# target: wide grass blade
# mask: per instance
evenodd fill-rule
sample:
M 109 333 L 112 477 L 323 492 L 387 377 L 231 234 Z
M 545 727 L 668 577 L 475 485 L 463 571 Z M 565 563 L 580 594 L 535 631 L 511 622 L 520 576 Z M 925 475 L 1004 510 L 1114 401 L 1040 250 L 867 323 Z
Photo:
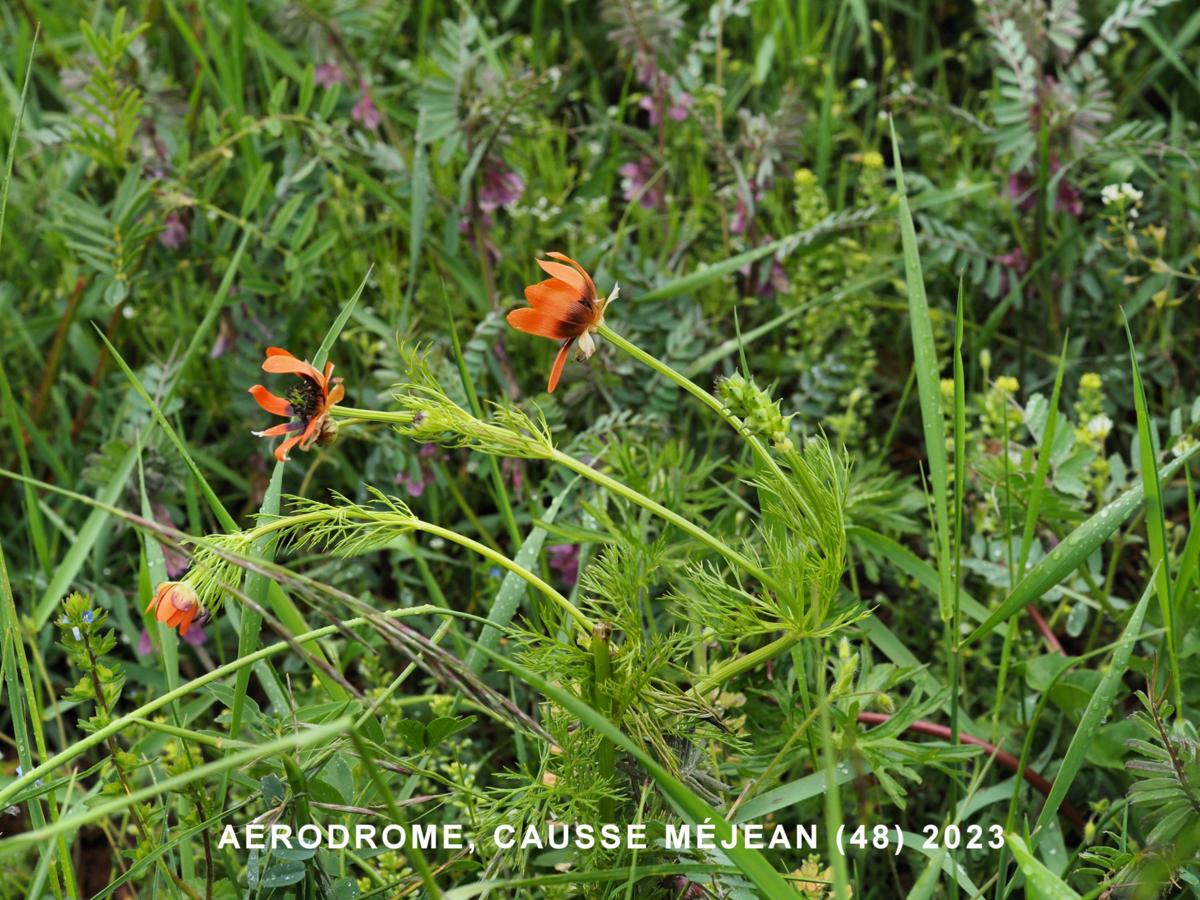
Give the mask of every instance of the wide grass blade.
M 733 832 L 730 824 L 714 809 L 655 760 L 645 750 L 589 705 L 565 689 L 553 684 L 521 665 L 481 647 L 481 651 L 499 665 L 509 670 L 522 681 L 576 716 L 581 722 L 636 758 L 644 767 L 680 815 L 688 822 L 712 824 L 717 841 L 728 840 Z M 738 846 L 724 851 L 727 856 L 758 889 L 763 897 L 782 900 L 795 897 L 795 891 L 779 874 L 759 851 Z
M 1033 855 L 1019 836 L 1011 833 L 1006 836 L 1006 842 L 1025 878 L 1025 896 L 1033 900 L 1079 900 L 1079 895 Z
M 1052 820 L 1084 762 L 1088 748 L 1093 744 L 1098 730 L 1112 710 L 1114 701 L 1121 687 L 1134 646 L 1139 637 L 1149 599 L 1157 580 L 1152 578 L 1132 614 L 1113 653 L 1099 685 L 1092 694 L 1060 765 L 1051 790 L 1036 821 L 1032 837 L 1035 844 L 1039 831 Z
M 1182 715 L 1183 701 L 1179 660 L 1173 593 L 1169 568 L 1167 528 L 1160 480 L 1156 464 L 1156 443 L 1134 342 L 1126 320 L 1125 329 L 1130 351 L 1133 386 L 1138 432 L 1138 444 L 1142 486 L 1145 498 L 1145 513 L 1149 550 L 1149 564 L 1155 567 L 1154 584 L 1164 628 L 1172 694 L 1177 713 Z
M 892 122 L 891 132 L 898 197 L 898 215 L 902 241 L 910 325 L 929 477 L 931 485 L 938 557 L 939 591 L 939 612 L 944 623 L 951 621 L 953 598 L 950 543 L 952 538 L 948 507 L 950 494 L 946 453 L 947 434 L 941 399 L 940 372 L 915 230 L 907 198 L 897 136 Z
M 1112 501 L 1075 529 L 1024 575 L 1013 591 L 995 611 L 962 642 L 964 647 L 981 640 L 1026 605 L 1035 601 L 1059 584 L 1088 559 L 1122 524 L 1144 501 L 1144 485 L 1137 484 Z M 1165 480 L 1174 476 L 1200 449 L 1199 444 L 1158 470 L 1159 479 Z
M 33 617 L 36 627 L 43 626 L 84 565 L 108 523 L 108 513 L 98 508 L 90 513 L 67 552 L 54 571 L 53 576 L 34 608 Z M 251 235 L 251 230 L 246 230 L 228 265 L 218 288 L 201 322 L 194 332 L 175 374 L 163 394 L 160 403 L 165 405 L 179 385 L 190 363 L 198 354 L 203 343 L 226 302 Z M 130 447 L 115 467 L 111 481 L 97 492 L 96 497 L 100 504 L 110 506 L 119 498 L 129 477 L 133 471 L 140 451 L 138 447 Z M 143 444 L 148 439 L 150 428 L 142 434 Z
M 511 622 L 528 590 L 527 582 L 514 572 L 507 572 L 493 601 L 487 617 L 489 625 L 481 632 L 477 647 L 472 648 L 466 660 L 467 669 L 476 673 L 481 672 L 484 662 L 483 651 L 496 651 L 503 633 Z M 547 530 L 539 525 L 531 530 L 513 559 L 514 563 L 522 569 L 533 571 L 547 534 Z M 546 525 L 552 524 L 571 488 L 579 479 L 575 479 L 557 495 L 541 519 Z

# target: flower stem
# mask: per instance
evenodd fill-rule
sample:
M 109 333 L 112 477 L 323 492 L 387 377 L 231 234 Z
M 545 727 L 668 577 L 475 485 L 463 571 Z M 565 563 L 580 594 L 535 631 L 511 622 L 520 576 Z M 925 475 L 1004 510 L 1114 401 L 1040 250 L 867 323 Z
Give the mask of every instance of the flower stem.
M 457 532 L 411 516 L 385 512 L 378 512 L 371 515 L 372 520 L 379 522 L 393 521 L 398 529 L 419 531 L 442 538 L 472 551 L 520 577 L 546 596 L 571 617 L 585 633 L 590 634 L 593 628 L 591 620 L 567 598 L 535 574 L 517 564 L 510 558 L 490 547 Z M 289 530 L 306 523 L 322 521 L 329 517 L 328 511 L 321 509 L 269 520 L 244 533 L 246 538 L 252 541 L 273 531 Z
M 714 550 L 729 561 L 766 585 L 778 589 L 779 585 L 763 568 L 746 556 L 731 548 L 722 541 L 683 517 L 646 496 L 579 460 L 555 448 L 551 452 L 550 459 L 620 496 L 654 513 Z
M 417 520 L 412 524 L 415 529 L 455 543 L 480 555 L 522 578 L 550 599 L 572 618 L 585 633 L 591 634 L 595 625 L 584 613 L 567 598 L 537 575 L 518 565 L 508 557 L 477 541 L 446 528 L 421 520 Z
M 336 418 L 382 422 L 396 424 L 411 424 L 415 413 L 404 411 L 386 411 L 362 409 L 337 405 L 331 410 L 331 415 Z
M 719 399 L 682 374 L 613 331 L 608 325 L 600 324 L 595 331 L 615 346 L 654 370 L 705 404 L 741 436 L 763 463 L 775 473 L 782 475 L 779 465 L 769 451 L 738 417 L 732 414 Z
M 754 668 L 796 645 L 801 640 L 801 636 L 789 631 L 779 638 L 751 652 L 724 663 L 697 682 L 693 689 L 698 695 L 703 696 L 740 674 Z

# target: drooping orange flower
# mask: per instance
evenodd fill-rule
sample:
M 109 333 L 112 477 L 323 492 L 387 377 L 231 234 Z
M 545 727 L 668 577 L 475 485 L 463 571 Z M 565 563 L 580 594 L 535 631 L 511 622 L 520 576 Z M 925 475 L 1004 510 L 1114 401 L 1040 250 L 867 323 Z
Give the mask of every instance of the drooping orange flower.
M 599 300 L 592 277 L 577 263 L 560 252 L 548 252 L 548 256 L 559 262 L 537 259 L 537 264 L 552 277 L 525 288 L 525 296 L 530 305 L 511 311 L 507 316 L 508 323 L 520 331 L 562 342 L 551 371 L 547 390 L 552 393 L 555 389 L 572 346 L 578 341 L 580 359 L 589 358 L 596 348 L 591 332 L 603 324 L 605 308 L 618 296 L 619 288 L 615 285 L 607 298 Z
M 179 627 L 180 636 L 186 636 L 192 622 L 203 609 L 193 588 L 183 581 L 168 581 L 158 585 L 154 596 L 145 612 L 155 609 L 155 619 L 171 628 Z
M 288 450 L 297 445 L 305 452 L 315 443 L 330 443 L 336 436 L 336 427 L 329 417 L 330 410 L 343 398 L 345 393 L 341 378 L 332 378 L 334 366 L 327 362 L 323 373 L 280 347 L 268 347 L 262 369 L 271 374 L 294 374 L 301 380 L 282 397 L 275 395 L 261 385 L 253 385 L 249 391 L 262 408 L 273 414 L 288 417 L 291 421 L 252 433 L 261 437 L 291 435 L 277 447 L 274 454 L 277 460 L 286 462 Z

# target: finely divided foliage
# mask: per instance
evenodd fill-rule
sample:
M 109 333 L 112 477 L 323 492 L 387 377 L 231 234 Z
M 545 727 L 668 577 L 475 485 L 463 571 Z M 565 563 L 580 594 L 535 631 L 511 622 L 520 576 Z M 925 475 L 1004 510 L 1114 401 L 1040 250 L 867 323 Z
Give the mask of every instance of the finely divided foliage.
M 0 410 L 0 897 L 377 898 L 1200 897 L 1200 531 L 1192 532 L 1200 404 L 1195 346 L 1200 279 L 1200 11 L 1171 0 L 790 3 L 779 0 L 421 3 L 230 0 L 80 4 L 19 0 L 0 6 Z

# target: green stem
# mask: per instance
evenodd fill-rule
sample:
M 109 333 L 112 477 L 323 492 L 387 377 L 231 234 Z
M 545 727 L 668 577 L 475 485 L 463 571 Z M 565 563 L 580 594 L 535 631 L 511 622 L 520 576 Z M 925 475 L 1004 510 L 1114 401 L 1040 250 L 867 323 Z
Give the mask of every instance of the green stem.
M 660 374 L 705 404 L 741 436 L 764 464 L 776 474 L 782 476 L 782 472 L 773 456 L 757 437 L 713 395 L 677 371 L 621 336 L 602 323 L 595 331 L 609 342 Z
M 6 676 L 11 679 L 8 687 L 14 733 L 21 765 L 26 769 L 34 769 L 28 739 L 24 717 L 28 714 L 39 759 L 46 760 L 48 753 L 42 722 L 44 717 L 29 667 L 3 549 L 0 547 L 0 656 L 8 656 L 3 652 L 5 635 L 11 639 L 12 656 L 20 673 L 20 683 L 24 686 L 26 710 L 22 711 L 17 679 L 9 661 L 8 667 L 0 673 L 0 683 Z M 61 833 L 57 838 L 57 856 L 52 860 L 50 880 L 54 895 L 61 898 L 64 888 L 68 899 L 78 895 L 68 843 Z M 36 827 L 42 827 L 45 822 L 40 802 L 30 803 L 30 818 Z M 46 797 L 51 823 L 59 821 L 59 809 L 55 795 L 52 791 Z M 0 809 L 4 809 L 8 804 L 0 804 Z
M 251 743 L 171 725 L 146 718 L 137 718 L 131 723 L 143 726 L 150 730 L 156 731 L 195 743 L 204 745 L 218 751 L 233 747 L 243 748 L 252 746 Z
M 483 418 L 483 410 L 461 348 L 459 337 L 443 281 L 442 286 L 442 294 L 446 307 L 448 328 L 463 387 L 466 393 L 472 411 L 476 418 Z M 488 462 L 494 486 L 497 505 L 508 530 L 514 549 L 521 547 L 522 538 L 508 494 L 500 467 L 495 457 L 489 455 Z M 489 287 L 491 284 L 490 265 L 481 241 L 479 228 L 477 223 L 475 231 L 478 246 L 483 256 L 483 264 Z M 489 294 L 495 304 L 494 290 L 489 289 Z
M 590 634 L 593 627 L 591 620 L 567 598 L 535 574 L 515 563 L 512 559 L 480 542 L 451 530 L 417 518 L 387 513 L 376 513 L 371 517 L 378 521 L 394 520 L 397 526 L 406 530 L 416 530 L 442 538 L 472 551 L 520 577 L 550 599 L 572 618 L 584 632 Z M 275 531 L 291 529 L 297 526 L 326 519 L 329 515 L 324 509 L 273 519 L 243 533 L 248 540 L 255 540 L 264 535 Z
M 577 623 L 581 629 L 590 634 L 594 627 L 592 621 L 576 606 L 567 598 L 538 576 L 518 565 L 508 557 L 477 541 L 453 531 L 422 520 L 417 520 L 412 526 L 417 530 L 448 540 L 476 553 L 517 575 L 550 599 Z
M 338 405 L 332 410 L 332 415 L 337 418 L 379 422 L 393 424 L 408 425 L 412 423 L 414 416 L 413 412 L 401 411 L 383 411 L 362 409 Z
M 384 784 L 370 749 L 355 729 L 350 729 L 349 736 L 364 764 L 372 784 L 387 808 L 392 821 L 406 828 L 408 819 Z M 440 900 L 442 894 L 437 885 L 428 861 L 423 852 L 410 841 L 407 848 L 403 851 L 424 885 L 430 900 Z
M 81 739 L 0 789 L 0 808 L 5 808 L 18 793 L 90 749 L 103 743 L 112 735 L 206 685 L 219 680 L 259 661 L 288 650 L 294 644 L 303 644 L 339 633 L 345 628 L 355 627 L 368 623 L 369 617 L 357 617 L 294 636 L 290 641 L 282 641 L 269 645 L 214 669 L 173 690 L 158 696 Z M 431 605 L 389 610 L 376 614 L 386 618 L 427 614 L 446 615 L 447 611 Z
M 709 547 L 764 584 L 776 590 L 781 590 L 781 585 L 756 563 L 744 555 L 732 549 L 722 541 L 666 507 L 581 461 L 557 449 L 552 449 L 549 459 L 569 469 L 614 493 L 652 512 Z
M 746 671 L 752 669 L 786 651 L 800 642 L 801 636 L 790 632 L 751 652 L 722 664 L 698 681 L 693 689 L 696 694 L 704 696 L 727 681 Z
M 611 626 L 604 622 L 597 622 L 592 631 L 592 647 L 594 666 L 594 677 L 593 706 L 604 716 L 615 723 L 613 712 L 613 699 L 605 693 L 605 685 L 611 678 L 611 663 L 609 641 Z M 603 737 L 598 750 L 597 759 L 601 777 L 611 784 L 615 769 L 615 749 L 612 743 Z M 605 794 L 599 802 L 599 813 L 601 822 L 613 822 L 615 811 L 614 798 Z

